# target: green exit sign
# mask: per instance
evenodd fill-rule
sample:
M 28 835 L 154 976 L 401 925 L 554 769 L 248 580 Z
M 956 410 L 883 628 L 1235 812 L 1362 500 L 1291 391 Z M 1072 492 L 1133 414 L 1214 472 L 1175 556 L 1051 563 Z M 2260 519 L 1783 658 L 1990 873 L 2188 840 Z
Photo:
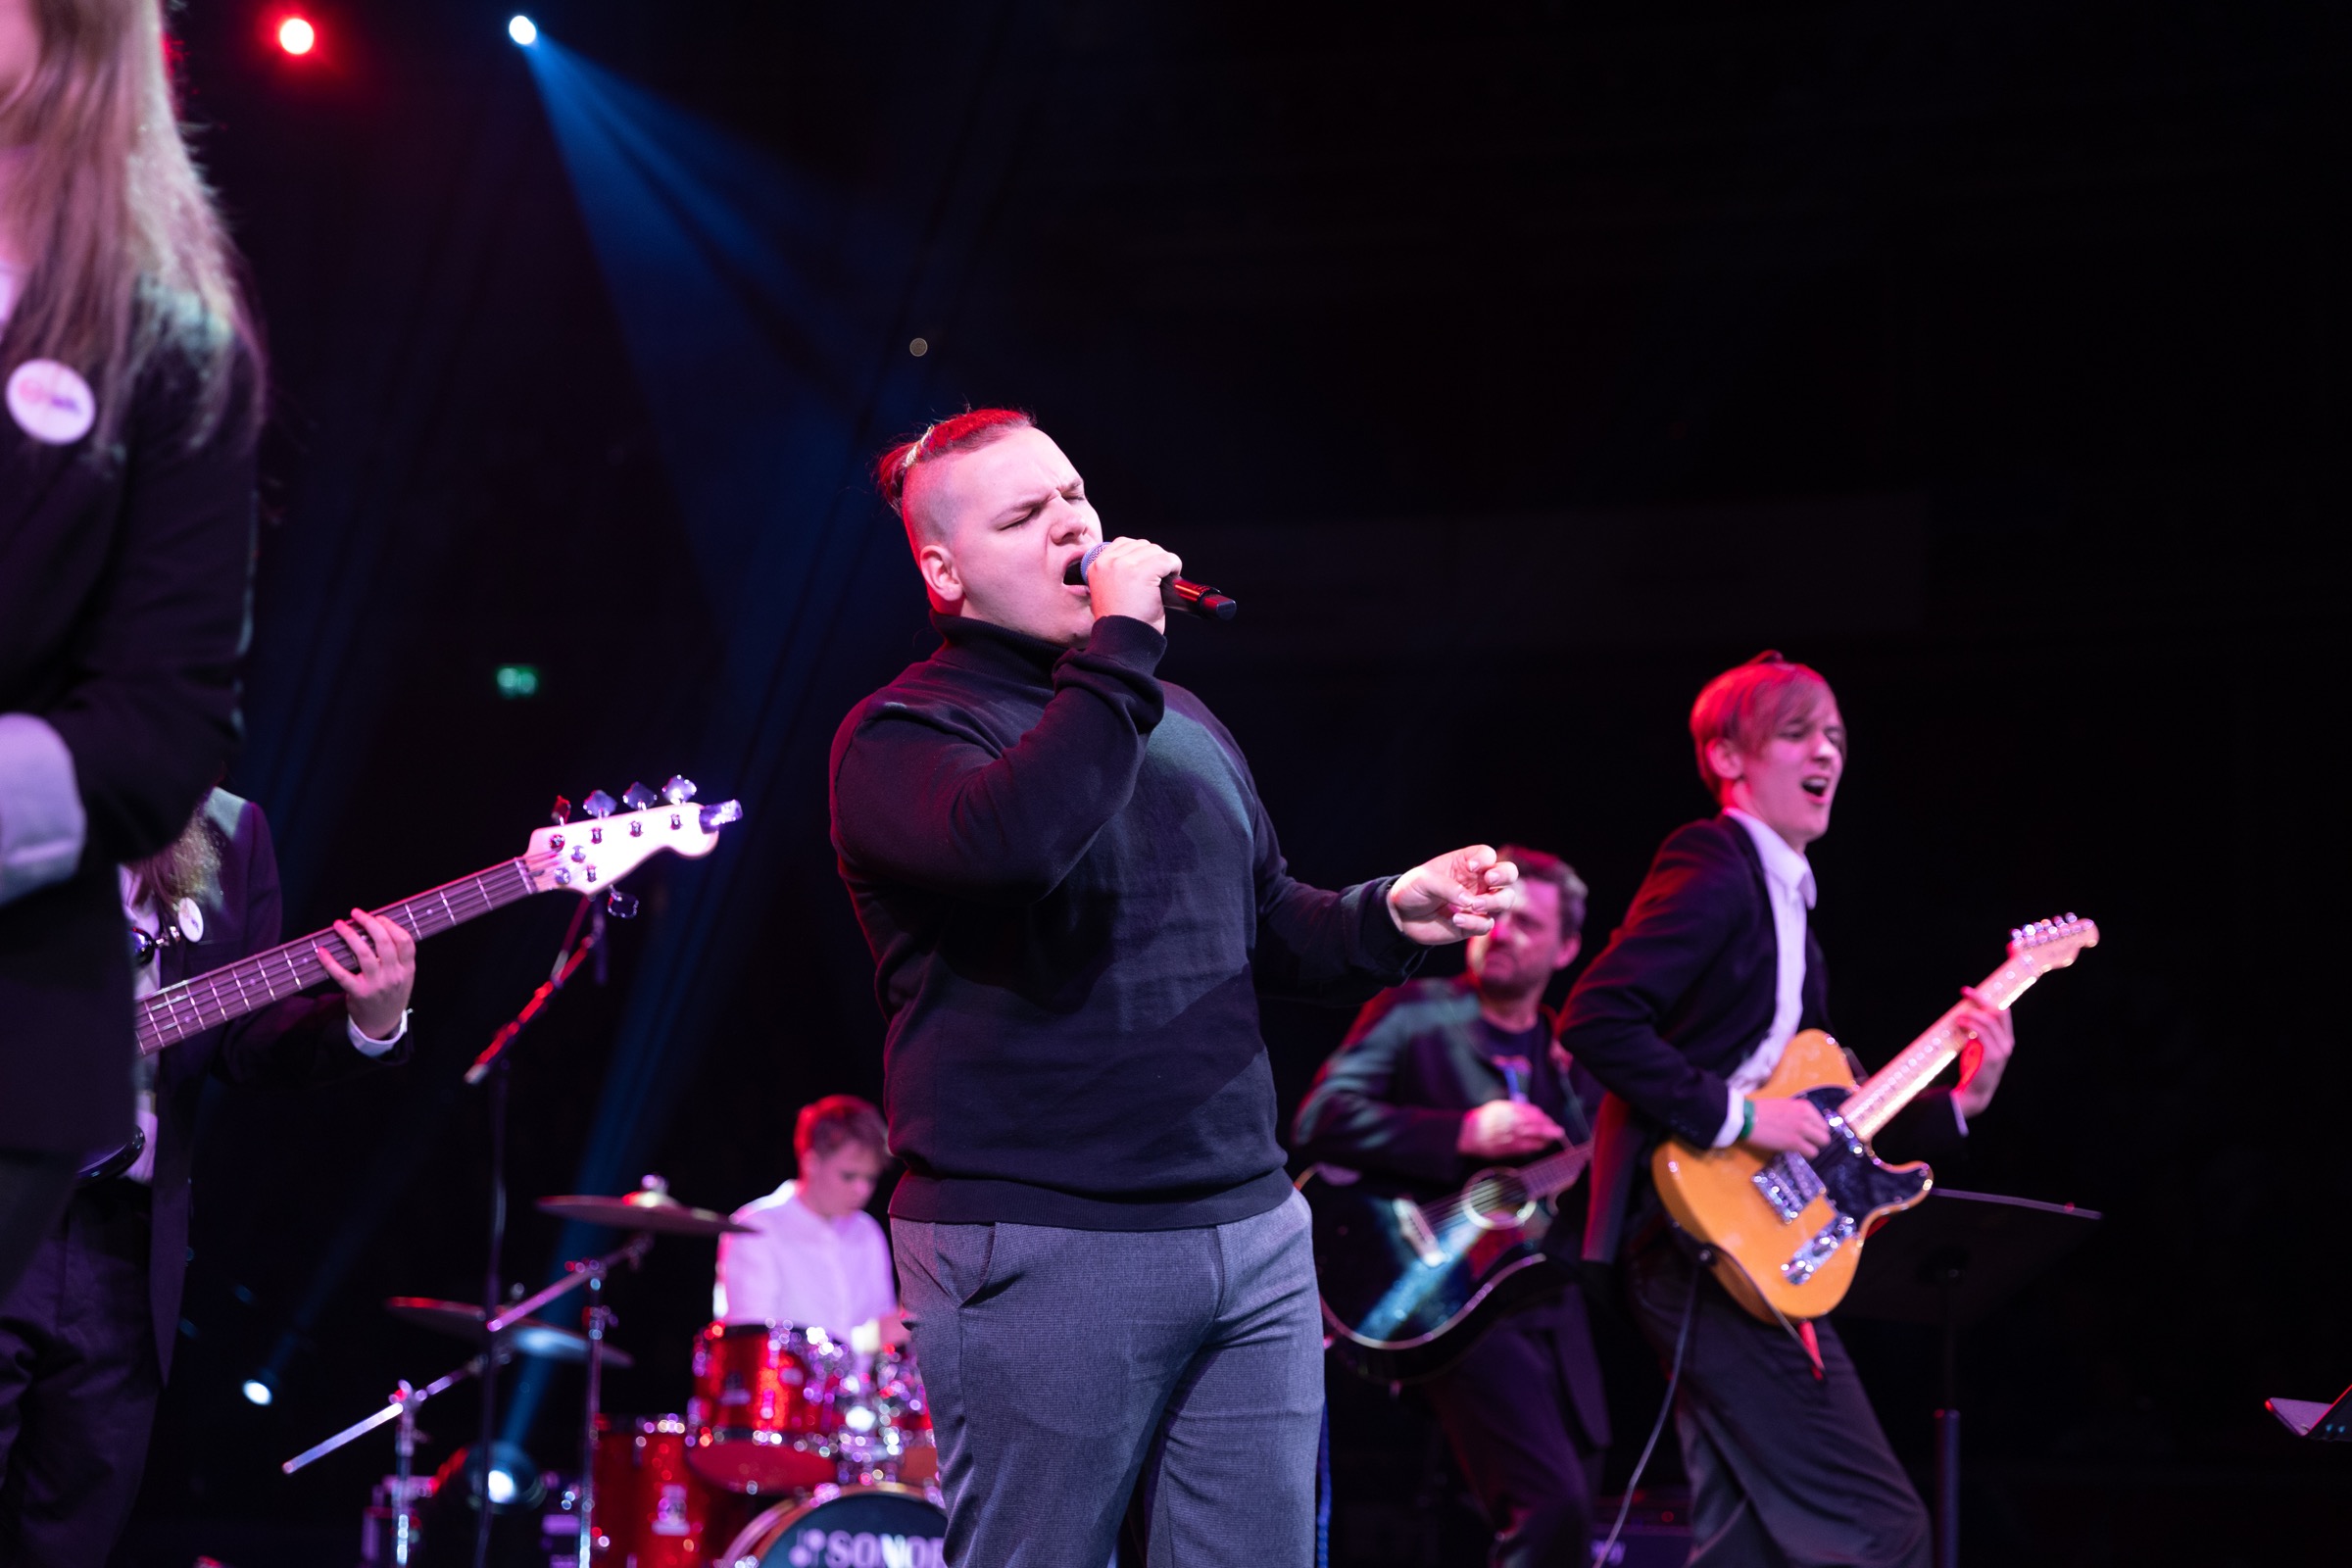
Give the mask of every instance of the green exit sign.
M 505 699 L 515 700 L 535 697 L 540 692 L 541 678 L 537 666 L 528 664 L 503 664 L 496 667 L 494 678 L 498 694 Z

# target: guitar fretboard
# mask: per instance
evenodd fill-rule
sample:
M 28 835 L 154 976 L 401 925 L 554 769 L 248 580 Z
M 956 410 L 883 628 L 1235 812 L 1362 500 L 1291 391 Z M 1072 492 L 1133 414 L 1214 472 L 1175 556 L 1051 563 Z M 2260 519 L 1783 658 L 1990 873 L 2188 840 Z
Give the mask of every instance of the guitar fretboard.
M 1583 1172 L 1592 1147 L 1588 1144 L 1574 1146 L 1520 1167 L 1515 1173 L 1534 1198 L 1543 1199 L 1552 1197 L 1572 1186 Z
M 136 1032 L 139 1054 L 148 1056 L 185 1038 L 331 979 L 317 951 L 322 948 L 347 969 L 357 968 L 356 956 L 331 927 L 159 991 L 141 1004 Z M 518 858 L 373 911 L 421 940 L 539 891 L 525 858 Z
M 1955 1019 L 1961 1004 L 1957 1003 L 1927 1031 L 1845 1100 L 1839 1113 L 1864 1140 L 1868 1141 L 1958 1055 L 1967 1036 Z M 2013 956 L 1976 988 L 2004 1011 L 2040 977 L 2044 967 L 2028 956 Z

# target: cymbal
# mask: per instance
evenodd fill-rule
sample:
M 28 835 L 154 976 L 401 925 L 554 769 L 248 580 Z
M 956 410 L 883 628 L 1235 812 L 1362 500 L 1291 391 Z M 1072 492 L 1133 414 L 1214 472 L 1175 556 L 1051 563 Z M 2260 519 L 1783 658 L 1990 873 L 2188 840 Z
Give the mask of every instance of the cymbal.
M 479 1346 L 485 1343 L 483 1309 L 478 1305 L 433 1298 L 397 1297 L 386 1301 L 387 1310 L 400 1319 Z M 515 1353 L 530 1357 L 566 1362 L 580 1362 L 586 1359 L 588 1342 L 585 1334 L 535 1318 L 524 1318 L 501 1335 Z M 601 1354 L 606 1365 L 617 1368 L 633 1367 L 634 1359 L 608 1340 Z
M 685 1205 L 662 1191 L 648 1189 L 619 1198 L 591 1195 L 542 1198 L 535 1203 L 540 1210 L 568 1219 L 629 1231 L 680 1236 L 713 1237 L 729 1233 L 750 1233 L 753 1229 L 716 1212 Z

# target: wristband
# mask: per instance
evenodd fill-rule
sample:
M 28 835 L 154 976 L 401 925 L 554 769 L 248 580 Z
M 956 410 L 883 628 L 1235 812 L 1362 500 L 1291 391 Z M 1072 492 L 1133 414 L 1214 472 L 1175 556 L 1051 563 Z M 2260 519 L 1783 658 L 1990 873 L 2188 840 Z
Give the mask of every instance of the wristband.
M 1752 1099 L 1743 1098 L 1741 1127 L 1738 1141 L 1745 1141 L 1751 1137 L 1754 1131 L 1756 1118 L 1755 1103 Z

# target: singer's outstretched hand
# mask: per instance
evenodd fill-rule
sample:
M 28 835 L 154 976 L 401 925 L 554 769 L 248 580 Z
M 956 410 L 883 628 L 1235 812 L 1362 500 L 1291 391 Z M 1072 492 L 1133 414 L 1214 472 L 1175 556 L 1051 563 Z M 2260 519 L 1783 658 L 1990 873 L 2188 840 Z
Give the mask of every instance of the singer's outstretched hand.
M 1106 615 L 1123 615 L 1142 620 L 1164 633 L 1166 612 L 1160 590 L 1161 580 L 1181 572 L 1182 563 L 1179 557 L 1146 539 L 1121 537 L 1106 542 L 1085 578 L 1095 618 Z
M 1519 906 L 1518 867 L 1497 861 L 1496 852 L 1488 845 L 1475 845 L 1433 858 L 1398 877 L 1388 893 L 1388 907 L 1398 929 L 1414 941 L 1426 946 L 1444 945 L 1491 931 L 1497 916 Z

